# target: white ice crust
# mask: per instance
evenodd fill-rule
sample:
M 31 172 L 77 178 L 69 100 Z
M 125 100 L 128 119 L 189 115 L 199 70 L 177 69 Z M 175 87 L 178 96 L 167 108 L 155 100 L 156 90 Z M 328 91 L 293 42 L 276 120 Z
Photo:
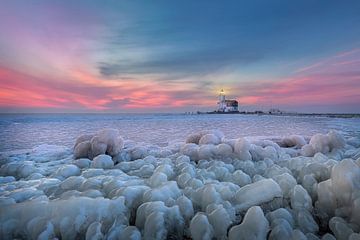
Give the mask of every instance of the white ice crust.
M 204 131 L 190 135 L 183 144 L 176 143 L 163 147 L 123 140 L 117 130 L 107 129 L 94 134 L 79 136 L 73 149 L 51 145 L 41 145 L 31 150 L 8 154 L 0 154 L 0 239 L 163 239 L 351 239 L 359 239 L 360 233 L 360 137 L 344 138 L 339 132 L 331 131 L 327 134 L 316 134 L 309 139 L 295 134 L 276 141 L 266 140 L 251 141 L 246 138 L 228 139 L 218 130 Z

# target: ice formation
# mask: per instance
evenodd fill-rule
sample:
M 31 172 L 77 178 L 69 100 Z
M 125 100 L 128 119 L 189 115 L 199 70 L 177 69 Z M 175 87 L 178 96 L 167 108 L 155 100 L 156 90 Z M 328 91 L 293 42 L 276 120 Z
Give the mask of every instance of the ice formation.
M 0 239 L 49 239 L 53 238 L 66 239 L 237 239 L 360 239 L 360 136 L 345 138 L 333 130 L 327 134 L 317 134 L 310 138 L 294 135 L 276 141 L 266 140 L 252 141 L 246 138 L 228 139 L 220 131 L 214 130 L 191 134 L 183 144 L 173 144 L 163 147 L 129 141 L 123 141 L 118 131 L 107 129 L 93 135 L 83 135 L 77 139 L 73 150 L 60 146 L 42 145 L 30 151 L 0 155 Z
M 83 135 L 78 138 L 74 146 L 74 156 L 77 160 L 77 158 L 88 158 L 92 159 L 92 158 L 102 154 L 107 154 L 111 156 L 115 156 L 120 153 L 120 152 L 123 147 L 123 138 L 119 135 L 119 131 L 115 129 L 105 129 L 100 131 L 93 135 Z

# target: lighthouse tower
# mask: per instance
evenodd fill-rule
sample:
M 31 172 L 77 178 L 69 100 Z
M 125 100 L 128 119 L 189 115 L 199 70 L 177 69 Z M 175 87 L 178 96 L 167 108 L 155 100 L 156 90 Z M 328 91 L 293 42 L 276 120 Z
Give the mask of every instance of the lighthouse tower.
M 218 111 L 223 112 L 225 111 L 226 107 L 225 94 L 223 89 L 222 88 L 219 95 L 218 110 Z
M 238 101 L 234 99 L 230 100 L 227 100 L 225 96 L 225 94 L 223 88 L 220 92 L 219 96 L 218 107 L 217 112 L 228 113 L 237 113 L 238 111 Z

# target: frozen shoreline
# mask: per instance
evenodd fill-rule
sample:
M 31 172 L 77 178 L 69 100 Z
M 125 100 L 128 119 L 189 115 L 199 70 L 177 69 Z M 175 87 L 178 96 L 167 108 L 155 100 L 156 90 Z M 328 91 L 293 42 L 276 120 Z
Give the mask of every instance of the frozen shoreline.
M 85 158 L 74 160 L 73 148 L 51 145 L 42 145 L 29 150 L 0 154 L 0 234 L 5 240 L 17 237 L 46 239 L 52 237 L 67 239 L 82 237 L 89 239 L 93 237 L 113 239 L 158 239 L 191 237 L 195 239 L 205 236 L 221 239 L 244 239 L 255 235 L 259 240 L 266 236 L 272 239 L 335 239 L 358 239 L 360 229 L 360 140 L 359 136 L 346 138 L 335 132 L 314 135 L 310 140 L 299 136 L 289 136 L 277 142 L 266 140 L 228 139 L 220 131 L 211 131 L 191 134 L 185 142 L 173 143 L 164 147 L 125 140 L 123 149 L 111 158 L 105 155 L 91 156 L 92 160 Z

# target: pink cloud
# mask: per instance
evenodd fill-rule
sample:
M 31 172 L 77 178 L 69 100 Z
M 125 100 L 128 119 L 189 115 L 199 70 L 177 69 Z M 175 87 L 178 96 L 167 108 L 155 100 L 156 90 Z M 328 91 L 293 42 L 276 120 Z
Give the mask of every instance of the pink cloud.
M 348 52 L 341 53 L 297 70 L 294 76 L 289 77 L 276 81 L 258 81 L 242 85 L 237 87 L 239 92 L 241 92 L 239 99 L 242 104 L 252 105 L 256 104 L 259 105 L 285 107 L 298 107 L 320 105 L 324 106 L 339 105 L 354 105 L 358 112 L 360 108 L 360 49 L 356 49 Z

